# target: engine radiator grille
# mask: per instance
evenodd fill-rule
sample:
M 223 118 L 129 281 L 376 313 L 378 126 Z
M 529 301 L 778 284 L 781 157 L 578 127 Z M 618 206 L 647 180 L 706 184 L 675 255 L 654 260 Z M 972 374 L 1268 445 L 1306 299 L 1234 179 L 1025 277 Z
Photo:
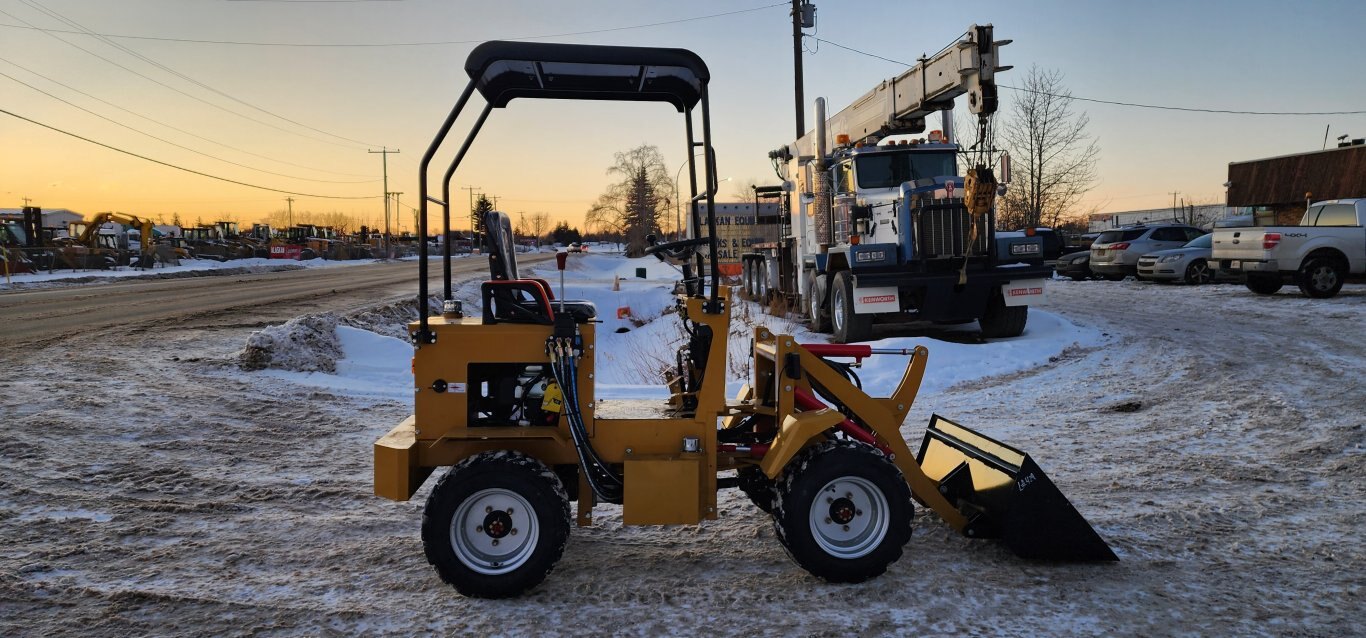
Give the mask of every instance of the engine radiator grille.
M 966 249 L 971 228 L 970 214 L 960 201 L 956 200 L 951 202 L 933 203 L 922 206 L 919 212 L 917 228 L 921 255 L 930 259 L 939 258 L 962 257 L 967 254 L 976 255 L 987 255 L 990 236 L 987 223 L 983 223 L 969 253 Z

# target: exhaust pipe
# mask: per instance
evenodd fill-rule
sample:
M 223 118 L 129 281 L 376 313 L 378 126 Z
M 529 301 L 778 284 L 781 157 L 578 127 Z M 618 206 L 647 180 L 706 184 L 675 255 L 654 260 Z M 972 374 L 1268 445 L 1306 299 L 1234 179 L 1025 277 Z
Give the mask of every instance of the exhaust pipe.
M 969 520 L 962 533 L 973 538 L 999 538 L 1015 553 L 1023 558 L 1062 561 L 1118 561 L 1112 550 L 1028 454 L 934 414 L 916 458 L 925 474 L 937 483 L 939 492 Z
M 825 102 L 824 98 L 816 98 L 815 103 L 815 135 L 813 153 L 815 157 L 811 165 L 814 215 L 814 228 L 820 253 L 827 253 L 829 247 L 833 242 L 833 230 L 831 222 L 831 213 L 832 199 L 826 160 L 829 150 L 827 139 L 827 128 Z

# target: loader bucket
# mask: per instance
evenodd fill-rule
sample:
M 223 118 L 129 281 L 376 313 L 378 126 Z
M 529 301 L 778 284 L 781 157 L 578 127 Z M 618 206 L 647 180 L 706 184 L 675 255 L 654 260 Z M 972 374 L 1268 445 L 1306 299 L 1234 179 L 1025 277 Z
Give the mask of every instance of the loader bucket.
M 1117 561 L 1117 557 L 1105 542 L 1027 454 L 934 414 L 929 424 L 917 457 L 923 471 L 939 485 L 939 491 L 969 520 L 962 533 L 975 538 L 999 538 L 1013 551 L 1023 558 L 1064 561 Z

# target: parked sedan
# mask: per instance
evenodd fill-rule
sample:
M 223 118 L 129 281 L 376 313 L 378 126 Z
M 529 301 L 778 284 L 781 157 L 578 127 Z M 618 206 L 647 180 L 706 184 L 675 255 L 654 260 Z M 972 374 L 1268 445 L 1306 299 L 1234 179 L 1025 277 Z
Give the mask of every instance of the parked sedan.
M 1108 280 L 1119 281 L 1130 275 L 1138 275 L 1137 263 L 1140 256 L 1159 250 L 1178 248 L 1206 233 L 1197 228 L 1180 224 L 1163 224 L 1150 226 L 1140 225 L 1104 231 L 1091 246 L 1090 268 Z
M 1209 264 L 1212 246 L 1212 234 L 1207 234 L 1194 239 L 1180 248 L 1158 251 L 1146 254 L 1140 257 L 1137 263 L 1137 276 L 1141 279 L 1168 280 L 1180 280 L 1190 284 L 1205 284 L 1213 280 L 1216 274 Z
M 1055 263 L 1055 271 L 1058 275 L 1068 277 L 1075 281 L 1080 281 L 1100 277 L 1089 267 L 1090 255 L 1089 249 L 1062 255 Z

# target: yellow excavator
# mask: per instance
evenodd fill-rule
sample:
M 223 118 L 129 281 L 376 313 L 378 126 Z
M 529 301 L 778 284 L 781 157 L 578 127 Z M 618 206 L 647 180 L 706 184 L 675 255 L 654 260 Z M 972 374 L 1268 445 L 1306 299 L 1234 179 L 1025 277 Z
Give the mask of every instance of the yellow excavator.
M 101 230 L 105 224 L 112 222 L 137 229 L 139 233 L 139 249 L 137 258 L 125 264 L 145 268 L 152 267 L 155 259 L 153 248 L 154 222 L 133 215 L 116 212 L 97 213 L 90 222 L 78 222 L 74 226 L 72 235 L 64 252 L 68 252 L 67 261 L 80 260 L 88 263 L 95 259 L 111 260 L 115 263 L 119 263 L 123 248 L 119 246 L 102 239 Z
M 619 504 L 624 525 L 692 525 L 718 518 L 718 490 L 737 487 L 772 518 L 778 541 L 798 565 L 828 582 L 860 582 L 879 575 L 900 558 L 910 536 L 915 504 L 928 508 L 952 528 L 971 538 L 998 538 L 1025 559 L 1116 561 L 1113 551 L 1026 453 L 936 415 L 914 451 L 900 433 L 926 370 L 928 349 L 886 350 L 863 344 L 805 344 L 762 327 L 753 328 L 751 378 L 735 398 L 725 397 L 733 298 L 720 279 L 714 198 L 717 184 L 710 115 L 708 67 L 689 50 L 492 41 L 474 48 L 464 66 L 471 80 L 420 162 L 420 236 L 428 237 L 428 202 L 441 206 L 444 232 L 449 232 L 450 183 L 490 111 L 527 98 L 664 102 L 684 115 L 688 155 L 705 157 L 701 169 L 690 159 L 689 239 L 652 244 L 647 252 L 676 265 L 682 274 L 676 312 L 688 337 L 675 355 L 665 400 L 620 400 L 595 397 L 597 311 L 590 302 L 563 299 L 564 252 L 559 255 L 560 295 L 548 282 L 518 271 L 509 217 L 495 210 L 485 217 L 491 278 L 479 287 L 483 306 L 469 317 L 452 293 L 450 242 L 443 242 L 443 302 L 440 316 L 429 316 L 427 242 L 419 242 L 419 319 L 412 324 L 415 413 L 374 443 L 374 492 L 400 502 L 412 497 L 437 468 L 446 468 L 428 495 L 420 529 L 424 551 L 440 578 L 468 597 L 514 597 L 543 581 L 564 552 L 571 525 L 592 525 L 597 503 Z M 428 166 L 476 89 L 487 104 L 445 172 L 441 197 L 428 195 Z M 909 357 L 900 383 L 888 397 L 869 396 L 853 368 L 873 355 Z M 996 67 L 995 43 L 961 42 L 987 83 Z M 976 101 L 971 111 L 986 119 L 996 104 Z M 974 27 L 967 38 L 992 32 Z

